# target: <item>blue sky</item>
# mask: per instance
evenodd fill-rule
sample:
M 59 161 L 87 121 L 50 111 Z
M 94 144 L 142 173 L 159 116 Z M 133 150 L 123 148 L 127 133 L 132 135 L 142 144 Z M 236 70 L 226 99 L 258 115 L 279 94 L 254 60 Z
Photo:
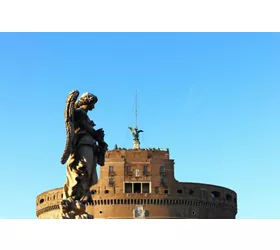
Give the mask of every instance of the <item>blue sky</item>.
M 0 33 L 0 47 L 1 121 L 0 125 L 1 141 L 1 178 L 0 185 L 4 206 L 0 206 L 0 218 L 36 218 L 35 209 L 35 199 L 38 194 L 47 190 L 63 186 L 65 179 L 65 166 L 59 165 L 65 142 L 65 131 L 63 114 L 66 96 L 72 89 L 78 89 L 81 93 L 87 91 L 96 94 L 99 99 L 95 110 L 89 114 L 98 126 L 104 128 L 109 146 L 113 148 L 116 143 L 121 147 L 132 147 L 131 134 L 127 127 L 135 125 L 135 90 L 139 92 L 139 127 L 145 131 L 141 136 L 141 147 L 151 147 L 170 148 L 171 157 L 175 160 L 175 176 L 179 181 L 200 182 L 225 186 L 238 192 L 238 218 L 280 218 L 280 202 L 278 195 L 280 188 L 279 176 L 280 128 L 280 33 Z

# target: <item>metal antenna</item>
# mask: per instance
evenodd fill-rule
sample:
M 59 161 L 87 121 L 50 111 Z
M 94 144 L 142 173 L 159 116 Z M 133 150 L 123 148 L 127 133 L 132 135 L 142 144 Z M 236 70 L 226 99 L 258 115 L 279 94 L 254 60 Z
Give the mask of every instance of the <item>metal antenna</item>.
M 136 92 L 136 109 L 135 113 L 136 117 L 136 130 L 138 127 L 138 100 L 137 96 L 138 98 L 137 93 L 137 89 Z

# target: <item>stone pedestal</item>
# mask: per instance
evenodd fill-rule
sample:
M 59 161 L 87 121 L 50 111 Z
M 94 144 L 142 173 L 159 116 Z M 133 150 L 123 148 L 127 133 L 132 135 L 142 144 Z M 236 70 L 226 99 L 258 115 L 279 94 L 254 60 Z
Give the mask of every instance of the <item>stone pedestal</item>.
M 133 149 L 140 149 L 140 144 L 139 140 L 134 140 L 133 143 Z

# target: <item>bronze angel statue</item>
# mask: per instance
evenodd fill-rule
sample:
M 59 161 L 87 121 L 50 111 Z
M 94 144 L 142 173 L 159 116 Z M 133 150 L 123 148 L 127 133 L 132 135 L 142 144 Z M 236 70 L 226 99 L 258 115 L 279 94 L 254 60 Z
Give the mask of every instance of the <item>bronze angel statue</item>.
M 138 130 L 137 126 L 136 128 L 128 127 L 132 133 L 133 137 L 135 141 L 139 141 L 139 135 L 141 132 L 145 132 L 142 130 Z
M 78 101 L 79 91 L 75 90 L 70 92 L 67 98 L 64 116 L 65 117 L 66 133 L 66 143 L 63 155 L 61 159 L 62 164 L 67 164 L 66 182 L 65 182 L 63 194 L 63 199 L 61 204 L 62 214 L 62 218 L 90 218 L 92 217 L 85 212 L 85 204 L 91 201 L 91 195 L 90 188 L 97 183 L 98 179 L 96 169 L 96 165 L 104 166 L 105 154 L 108 148 L 107 144 L 104 140 L 105 135 L 103 129 L 94 130 L 95 124 L 88 116 L 88 112 L 95 108 L 95 104 L 98 102 L 98 98 L 93 94 L 85 92 Z

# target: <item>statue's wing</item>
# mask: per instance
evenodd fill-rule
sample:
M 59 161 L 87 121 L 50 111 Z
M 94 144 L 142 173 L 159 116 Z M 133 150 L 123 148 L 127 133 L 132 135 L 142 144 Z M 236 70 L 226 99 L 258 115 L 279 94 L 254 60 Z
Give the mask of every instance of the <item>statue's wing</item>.
M 73 141 L 75 133 L 74 132 L 74 110 L 75 103 L 79 95 L 79 91 L 78 90 L 74 90 L 70 92 L 67 97 L 65 109 L 64 113 L 64 117 L 66 129 L 66 141 L 65 148 L 63 154 L 61 158 L 61 164 L 65 164 L 69 157 L 69 156 L 73 151 Z
M 131 132 L 133 132 L 133 128 L 131 127 L 127 127 L 129 128 Z
M 138 133 L 145 132 L 142 130 L 138 130 Z

